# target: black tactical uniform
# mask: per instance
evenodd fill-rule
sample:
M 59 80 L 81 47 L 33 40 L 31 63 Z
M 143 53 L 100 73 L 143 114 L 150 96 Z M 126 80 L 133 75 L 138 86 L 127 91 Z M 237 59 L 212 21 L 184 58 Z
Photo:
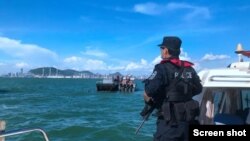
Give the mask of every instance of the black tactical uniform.
M 159 111 L 157 123 L 157 129 L 154 135 L 154 141 L 188 141 L 188 127 L 190 123 L 194 121 L 195 116 L 197 116 L 197 108 L 199 105 L 194 101 L 192 99 L 193 96 L 199 94 L 202 90 L 202 86 L 199 78 L 196 72 L 192 67 L 193 64 L 187 61 L 182 61 L 177 58 L 179 57 L 173 57 L 162 60 L 161 63 L 156 65 L 152 74 L 145 82 L 145 92 L 148 96 L 152 98 L 156 107 Z M 175 42 L 172 42 L 172 38 L 176 41 L 175 37 L 170 37 L 171 38 L 165 37 L 163 42 L 165 41 L 166 45 L 175 45 Z M 166 40 L 168 40 L 166 44 Z

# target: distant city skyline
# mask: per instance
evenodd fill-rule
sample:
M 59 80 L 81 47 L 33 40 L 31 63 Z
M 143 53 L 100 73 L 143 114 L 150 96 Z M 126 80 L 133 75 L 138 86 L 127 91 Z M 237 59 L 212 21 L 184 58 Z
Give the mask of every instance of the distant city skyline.
M 89 71 L 78 71 L 70 69 L 61 70 L 53 67 L 41 67 L 43 68 L 38 68 L 32 69 L 27 72 L 23 72 L 23 71 L 22 67 L 19 72 L 10 72 L 6 74 L 0 75 L 0 77 L 15 78 L 84 78 L 95 78 L 93 79 L 100 78 L 107 78 L 107 77 L 111 78 L 116 78 L 117 76 L 128 77 L 132 77 L 138 79 L 145 79 L 149 77 L 146 75 L 139 75 L 127 74 L 123 74 L 119 72 L 104 74 L 96 73 Z
M 247 18 L 250 11 L 250 4 L 248 1 L 224 0 L 219 1 L 209 0 L 200 1 L 196 0 L 192 1 L 188 0 L 181 1 L 156 0 L 152 1 L 140 0 L 131 0 L 127 1 L 119 0 L 107 0 L 103 1 L 91 0 L 52 0 L 24 0 L 26 1 L 14 0 L 8 1 L 0 0 L 0 75 L 19 71 L 22 67 L 24 72 L 39 67 L 55 67 L 59 69 L 74 69 L 80 71 L 89 71 L 104 74 L 118 72 L 125 74 L 148 75 L 153 71 L 154 65 L 160 62 L 160 50 L 156 45 L 162 42 L 163 36 L 172 35 L 178 36 L 183 40 L 181 58 L 193 62 L 197 71 L 208 68 L 225 67 L 234 61 L 238 61 L 238 57 L 234 52 L 238 43 L 242 43 L 244 50 L 250 50 L 250 19 Z M 247 57 L 243 60 L 249 60 Z

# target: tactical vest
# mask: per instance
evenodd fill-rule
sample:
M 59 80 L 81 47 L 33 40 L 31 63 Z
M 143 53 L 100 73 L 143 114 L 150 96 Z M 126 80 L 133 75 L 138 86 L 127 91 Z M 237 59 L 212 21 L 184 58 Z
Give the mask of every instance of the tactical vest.
M 165 88 L 166 98 L 167 101 L 172 101 L 176 102 L 183 101 L 187 101 L 191 99 L 192 99 L 192 80 L 193 74 L 192 70 L 187 67 L 181 66 L 183 67 L 176 66 L 170 62 L 166 62 L 164 65 L 168 71 L 168 79 L 169 85 Z M 170 89 L 170 87 L 171 83 L 175 83 L 173 87 L 172 85 Z
M 196 101 L 192 99 L 193 95 L 192 91 L 194 86 L 193 82 L 194 72 L 192 68 L 188 65 L 183 65 L 183 62 L 178 60 L 178 61 L 182 63 L 181 65 L 177 65 L 172 62 L 168 61 L 164 62 L 167 71 L 167 75 L 168 75 L 167 79 L 168 84 L 165 89 L 166 97 L 163 104 L 161 108 L 162 114 L 164 118 L 167 122 L 171 121 L 173 122 L 186 121 L 191 122 L 195 120 L 199 113 L 199 103 Z

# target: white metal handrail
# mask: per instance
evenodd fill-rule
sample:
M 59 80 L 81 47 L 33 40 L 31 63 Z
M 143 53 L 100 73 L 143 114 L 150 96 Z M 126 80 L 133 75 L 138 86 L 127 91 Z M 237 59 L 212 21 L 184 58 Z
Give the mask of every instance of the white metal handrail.
M 0 139 L 2 137 L 6 137 L 15 135 L 27 133 L 35 131 L 38 131 L 42 133 L 45 140 L 45 141 L 49 141 L 48 137 L 45 131 L 39 128 L 35 128 L 33 129 L 24 129 L 11 131 L 5 132 L 5 131 L 1 133 L 0 134 Z

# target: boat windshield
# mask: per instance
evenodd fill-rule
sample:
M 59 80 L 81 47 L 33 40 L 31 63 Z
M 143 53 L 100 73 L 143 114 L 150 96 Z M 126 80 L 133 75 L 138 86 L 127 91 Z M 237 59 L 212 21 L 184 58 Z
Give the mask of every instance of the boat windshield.
M 203 97 L 201 101 L 201 111 L 199 119 L 201 124 L 214 124 L 214 117 L 215 119 L 217 115 L 231 115 L 240 117 L 244 123 L 248 123 L 249 122 L 247 117 L 250 116 L 249 108 L 250 106 L 250 89 L 242 88 L 206 88 Z

